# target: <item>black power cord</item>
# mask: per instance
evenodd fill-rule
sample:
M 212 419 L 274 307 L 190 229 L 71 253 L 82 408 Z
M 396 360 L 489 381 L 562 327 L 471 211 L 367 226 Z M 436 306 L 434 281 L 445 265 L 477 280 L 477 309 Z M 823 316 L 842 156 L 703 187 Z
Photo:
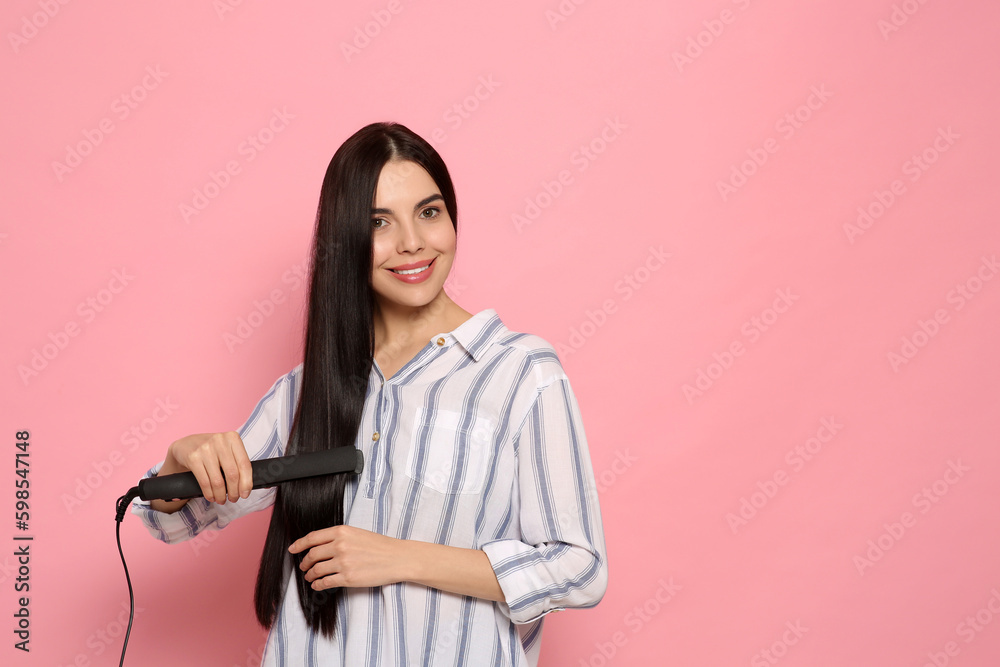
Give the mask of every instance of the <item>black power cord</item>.
M 129 506 L 134 498 L 138 497 L 140 492 L 138 487 L 133 487 L 123 496 L 118 499 L 116 505 L 116 538 L 118 549 L 122 562 L 129 591 L 130 605 L 130 611 L 128 625 L 124 638 L 124 642 L 119 667 L 123 667 L 127 645 L 132 626 L 134 615 L 134 598 L 133 591 L 127 567 L 122 549 L 120 537 L 120 527 Z
M 333 449 L 252 461 L 253 489 L 269 488 L 283 482 L 338 473 L 361 473 L 364 463 L 362 453 L 353 447 L 338 447 Z M 130 601 L 130 613 L 119 667 L 123 667 L 125 655 L 134 617 L 134 595 L 120 540 L 120 526 L 132 500 L 139 496 L 142 500 L 165 499 L 185 499 L 202 496 L 200 487 L 192 471 L 143 479 L 116 502 L 116 539 L 128 586 Z

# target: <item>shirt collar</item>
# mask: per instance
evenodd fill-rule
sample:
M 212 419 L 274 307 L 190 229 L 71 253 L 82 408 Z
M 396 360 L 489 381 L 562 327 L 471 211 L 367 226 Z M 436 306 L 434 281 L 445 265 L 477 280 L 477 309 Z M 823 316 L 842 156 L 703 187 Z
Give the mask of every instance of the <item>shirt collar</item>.
M 507 330 L 494 309 L 485 309 L 476 314 L 451 332 L 443 335 L 452 337 L 478 362 L 490 346 L 505 334 Z

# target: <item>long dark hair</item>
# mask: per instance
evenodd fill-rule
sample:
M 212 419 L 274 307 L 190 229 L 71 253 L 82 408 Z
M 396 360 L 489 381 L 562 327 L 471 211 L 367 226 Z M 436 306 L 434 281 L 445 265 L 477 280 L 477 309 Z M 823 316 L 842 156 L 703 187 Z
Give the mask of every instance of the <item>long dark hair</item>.
M 437 185 L 457 232 L 457 206 L 451 178 L 441 157 L 431 145 L 403 125 L 392 123 L 373 123 L 356 132 L 336 152 L 328 166 L 322 186 L 311 253 L 310 284 L 301 389 L 289 437 L 288 454 L 323 450 L 335 447 L 354 447 L 361 420 L 374 353 L 373 316 L 377 307 L 372 286 L 372 215 L 376 188 L 382 167 L 391 160 L 410 160 L 424 168 Z M 275 621 L 283 598 L 289 544 L 310 532 L 344 523 L 344 497 L 348 474 L 294 481 L 278 487 L 255 587 L 255 611 L 260 624 L 269 628 Z M 305 554 L 298 554 L 292 567 L 302 610 L 309 626 L 331 638 L 334 634 L 340 588 L 315 592 L 297 566 Z

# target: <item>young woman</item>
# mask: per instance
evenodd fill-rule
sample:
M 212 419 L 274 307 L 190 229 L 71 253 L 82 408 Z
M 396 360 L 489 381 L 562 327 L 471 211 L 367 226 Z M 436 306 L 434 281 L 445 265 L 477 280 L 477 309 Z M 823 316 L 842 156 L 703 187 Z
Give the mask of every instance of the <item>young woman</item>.
M 443 287 L 456 254 L 457 203 L 450 176 L 438 153 L 425 141 L 402 125 L 377 122 L 358 131 L 334 154 L 323 183 L 314 237 L 304 362 L 276 381 L 238 431 L 187 436 L 169 445 L 165 458 L 147 476 L 192 470 L 202 487 L 204 499 L 133 504 L 155 537 L 170 543 L 190 538 L 205 528 L 220 529 L 237 517 L 274 505 L 254 593 L 258 620 L 270 629 L 263 665 L 537 665 L 543 616 L 554 610 L 597 605 L 607 586 L 607 561 L 596 487 L 577 401 L 552 346 L 536 336 L 509 331 L 492 308 L 471 315 L 449 298 Z M 334 447 L 357 447 L 366 461 L 361 475 L 336 475 L 287 483 L 276 489 L 252 491 L 250 460 Z

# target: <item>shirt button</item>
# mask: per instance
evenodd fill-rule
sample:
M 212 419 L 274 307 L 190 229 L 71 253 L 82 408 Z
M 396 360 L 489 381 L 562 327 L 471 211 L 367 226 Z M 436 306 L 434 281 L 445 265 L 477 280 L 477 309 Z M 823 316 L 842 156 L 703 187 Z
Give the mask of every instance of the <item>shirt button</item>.
M 377 431 L 373 433 L 372 438 L 373 441 L 378 441 L 380 436 L 378 432 Z
M 445 344 L 445 340 L 443 337 L 439 337 L 436 341 L 436 342 L 438 346 L 442 346 Z

